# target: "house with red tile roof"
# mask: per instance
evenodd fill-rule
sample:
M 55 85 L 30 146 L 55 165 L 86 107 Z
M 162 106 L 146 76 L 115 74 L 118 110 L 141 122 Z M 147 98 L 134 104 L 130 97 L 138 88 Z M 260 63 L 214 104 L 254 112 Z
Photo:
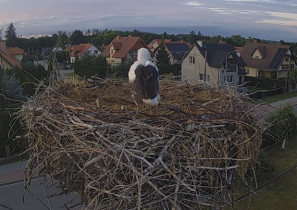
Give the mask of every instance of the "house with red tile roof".
M 167 43 L 172 41 L 169 39 L 155 39 L 151 41 L 148 45 L 148 47 L 151 51 L 151 53 L 152 51 L 154 55 L 156 51 L 162 43 Z
M 75 45 L 69 46 L 65 48 L 65 51 L 69 53 L 70 59 L 70 63 L 75 63 L 76 59 L 81 59 L 84 55 L 95 56 L 99 56 L 101 53 L 94 45 L 90 44 L 78 44 L 80 45 Z
M 128 37 L 122 37 L 118 36 L 113 39 L 112 41 L 105 49 L 102 53 L 103 56 L 106 57 L 108 63 L 112 65 L 112 66 L 117 65 L 123 62 L 134 62 L 137 58 L 137 53 L 138 49 L 143 48 L 148 48 L 144 41 L 139 37 L 133 37 L 129 35 Z
M 258 77 L 262 77 L 280 79 L 288 77 L 288 71 L 294 69 L 296 65 L 296 60 L 293 54 L 292 50 L 289 45 L 286 45 L 278 43 L 274 44 L 261 43 L 255 42 L 247 42 L 241 51 L 241 55 L 246 64 L 247 76 Z
M 22 49 L 18 47 L 9 47 L 8 50 L 10 55 L 12 55 L 20 62 L 21 62 L 25 54 L 23 49 Z
M 6 42 L 2 41 L 1 43 L 0 41 L 0 69 L 10 69 L 14 67 L 15 66 L 20 66 L 21 64 L 21 60 L 24 54 L 24 51 L 21 49 L 17 47 L 9 48 L 6 46 Z

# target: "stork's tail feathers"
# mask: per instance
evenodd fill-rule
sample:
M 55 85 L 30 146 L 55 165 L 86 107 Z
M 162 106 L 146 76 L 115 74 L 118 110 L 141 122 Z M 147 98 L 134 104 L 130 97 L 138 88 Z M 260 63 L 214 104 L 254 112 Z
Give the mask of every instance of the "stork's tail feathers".
M 143 102 L 147 104 L 151 105 L 155 106 L 153 105 L 158 105 L 160 100 L 160 96 L 158 93 L 157 96 L 155 98 L 151 99 L 142 99 Z

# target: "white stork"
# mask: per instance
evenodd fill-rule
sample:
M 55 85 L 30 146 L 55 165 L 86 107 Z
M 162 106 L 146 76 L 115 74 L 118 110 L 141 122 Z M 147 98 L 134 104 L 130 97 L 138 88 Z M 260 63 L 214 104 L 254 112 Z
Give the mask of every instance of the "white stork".
M 139 48 L 137 55 L 137 59 L 134 63 L 130 68 L 128 75 L 131 86 L 132 95 L 137 105 L 144 103 L 151 105 L 158 105 L 160 100 L 159 89 L 159 72 L 157 66 L 152 62 L 151 53 L 145 48 Z

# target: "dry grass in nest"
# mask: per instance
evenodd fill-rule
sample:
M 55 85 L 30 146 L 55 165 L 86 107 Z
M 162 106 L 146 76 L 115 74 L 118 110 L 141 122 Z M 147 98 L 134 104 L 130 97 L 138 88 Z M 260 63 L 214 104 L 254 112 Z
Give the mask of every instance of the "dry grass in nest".
M 36 96 L 24 104 L 19 114 L 27 129 L 26 137 L 30 150 L 30 158 L 28 162 L 28 169 L 33 172 L 38 166 L 42 165 L 44 171 L 59 182 L 66 191 L 75 191 L 81 194 L 82 202 L 97 209 L 197 209 L 204 206 L 219 206 L 230 201 L 230 180 L 243 178 L 249 168 L 253 168 L 256 164 L 260 149 L 261 139 L 261 130 L 257 125 L 257 120 L 252 116 L 251 111 L 252 106 L 246 97 L 230 88 L 219 88 L 203 83 L 193 85 L 170 81 L 160 81 L 161 104 L 156 107 L 149 107 L 144 105 L 137 107 L 132 101 L 128 81 L 105 80 L 89 84 L 63 83 L 54 88 L 49 87 L 42 93 Z

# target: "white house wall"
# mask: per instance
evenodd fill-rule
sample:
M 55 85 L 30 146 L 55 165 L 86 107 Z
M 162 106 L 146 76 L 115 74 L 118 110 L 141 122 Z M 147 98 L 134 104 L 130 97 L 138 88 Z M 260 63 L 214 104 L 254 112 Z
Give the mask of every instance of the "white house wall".
M 204 57 L 201 54 L 197 47 L 193 47 L 191 50 L 182 62 L 181 68 L 183 69 L 181 71 L 182 81 L 191 80 L 203 80 L 202 75 L 204 75 L 205 67 L 206 64 L 206 80 L 207 82 L 216 83 L 218 82 L 218 70 L 219 69 L 210 67 L 205 61 Z M 194 56 L 195 60 L 195 64 L 191 64 L 189 58 Z
M 203 56 L 200 54 L 199 50 L 195 47 L 194 46 L 182 62 L 181 67 L 181 73 L 182 81 L 185 81 L 189 79 L 194 80 L 198 80 L 200 79 L 199 74 L 202 73 L 203 73 L 205 60 Z M 189 60 L 190 57 L 194 57 L 195 59 L 195 64 L 191 64 Z
M 96 47 L 92 45 L 89 49 L 88 47 L 88 50 L 86 52 L 87 55 L 97 56 L 101 54 L 101 53 Z

